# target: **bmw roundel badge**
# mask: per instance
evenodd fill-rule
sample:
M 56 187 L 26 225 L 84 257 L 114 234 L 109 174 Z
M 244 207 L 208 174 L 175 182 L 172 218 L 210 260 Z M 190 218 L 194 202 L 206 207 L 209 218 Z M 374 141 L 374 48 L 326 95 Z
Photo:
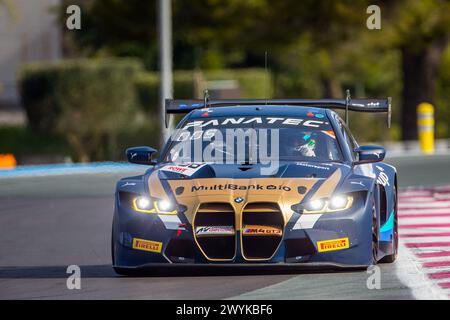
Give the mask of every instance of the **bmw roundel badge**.
M 237 197 L 233 200 L 237 203 L 240 203 L 244 201 L 244 199 L 240 197 Z

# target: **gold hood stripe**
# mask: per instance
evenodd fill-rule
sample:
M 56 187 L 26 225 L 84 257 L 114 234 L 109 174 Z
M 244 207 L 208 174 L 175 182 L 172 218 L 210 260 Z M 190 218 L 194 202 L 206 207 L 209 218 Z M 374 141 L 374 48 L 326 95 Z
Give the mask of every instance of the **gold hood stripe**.
M 167 194 L 158 176 L 158 171 L 156 170 L 150 175 L 149 180 L 149 188 L 150 196 L 153 198 L 157 198 L 159 199 L 168 201 L 169 199 Z
M 321 186 L 320 186 L 312 197 L 311 200 L 316 200 L 322 198 L 331 196 L 335 190 L 341 179 L 342 175 L 341 169 L 339 167 L 327 180 L 323 182 Z

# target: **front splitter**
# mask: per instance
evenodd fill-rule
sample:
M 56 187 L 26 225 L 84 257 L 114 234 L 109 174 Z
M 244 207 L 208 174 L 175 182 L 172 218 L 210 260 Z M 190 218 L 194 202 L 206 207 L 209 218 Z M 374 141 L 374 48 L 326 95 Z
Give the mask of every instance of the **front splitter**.
M 134 267 L 122 267 L 112 266 L 118 274 L 136 276 L 140 275 L 159 276 L 178 276 L 182 275 L 189 276 L 216 275 L 222 275 L 263 274 L 268 272 L 291 273 L 297 272 L 302 273 L 357 271 L 365 270 L 369 267 L 366 265 L 350 265 L 322 262 L 317 262 L 313 263 L 228 263 L 193 264 L 191 263 L 154 263 L 142 265 Z

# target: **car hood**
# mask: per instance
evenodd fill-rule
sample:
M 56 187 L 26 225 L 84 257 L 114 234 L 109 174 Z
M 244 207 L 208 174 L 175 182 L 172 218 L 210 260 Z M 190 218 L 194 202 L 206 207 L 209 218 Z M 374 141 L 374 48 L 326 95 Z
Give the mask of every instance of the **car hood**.
M 347 165 L 339 163 L 300 162 L 295 163 L 280 163 L 279 170 L 274 170 L 269 174 L 265 174 L 261 165 L 250 165 L 210 164 L 200 163 L 183 165 L 168 163 L 159 165 L 149 176 L 148 183 L 150 194 L 153 198 L 162 199 L 170 201 L 174 199 L 185 208 L 184 213 L 191 224 L 195 215 L 201 205 L 207 203 L 226 203 L 232 206 L 236 214 L 236 226 L 241 223 L 240 215 L 248 203 L 274 203 L 278 205 L 286 223 L 288 222 L 293 213 L 292 206 L 301 202 L 306 197 L 312 200 L 319 198 L 330 196 L 348 174 L 351 168 Z

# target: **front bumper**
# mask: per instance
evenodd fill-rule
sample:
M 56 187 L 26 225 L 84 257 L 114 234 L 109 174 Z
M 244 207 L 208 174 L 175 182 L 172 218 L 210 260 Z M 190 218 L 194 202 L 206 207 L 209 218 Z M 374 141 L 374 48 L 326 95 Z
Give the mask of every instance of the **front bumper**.
M 314 269 L 329 268 L 333 269 L 366 267 L 372 264 L 372 245 L 371 232 L 372 218 L 371 209 L 362 204 L 344 212 L 323 214 L 313 225 L 307 228 L 298 228 L 298 222 L 301 215 L 295 212 L 284 228 L 283 236 L 280 244 L 270 259 L 254 260 L 248 261 L 242 253 L 240 229 L 236 231 L 236 252 L 233 258 L 227 261 L 210 261 L 200 249 L 194 238 L 192 227 L 182 214 L 177 215 L 183 227 L 179 228 L 173 224 L 169 226 L 157 214 L 139 214 L 129 209 L 119 208 L 115 213 L 114 233 L 115 233 L 114 267 L 129 269 L 148 269 L 153 267 L 166 266 L 189 268 L 193 266 L 220 268 L 228 267 L 275 268 L 287 268 Z M 318 249 L 318 243 L 322 241 L 332 241 L 337 239 L 347 239 L 349 247 L 341 248 L 336 248 L 323 252 Z M 149 251 L 133 248 L 133 239 L 142 239 L 152 242 L 162 244 L 155 251 Z

